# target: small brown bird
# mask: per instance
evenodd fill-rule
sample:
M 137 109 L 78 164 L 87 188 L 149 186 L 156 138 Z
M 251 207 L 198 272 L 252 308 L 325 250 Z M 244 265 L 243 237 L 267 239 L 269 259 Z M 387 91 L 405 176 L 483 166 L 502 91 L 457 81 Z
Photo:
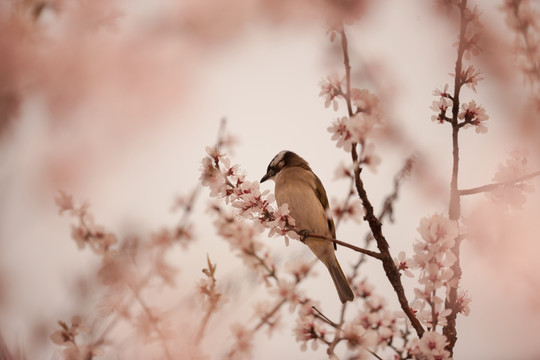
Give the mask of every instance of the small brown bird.
M 298 229 L 311 233 L 336 238 L 334 222 L 328 214 L 329 204 L 325 190 L 319 178 L 314 174 L 309 165 L 305 160 L 293 152 L 284 150 L 277 154 L 269 164 L 266 175 L 261 179 L 261 183 L 270 179 L 274 180 L 276 201 L 279 206 L 285 203 L 289 205 L 290 215 L 295 221 Z M 328 269 L 342 303 L 353 300 L 354 295 L 335 255 L 335 246 L 329 241 L 320 238 L 306 237 L 305 242 L 316 256 Z

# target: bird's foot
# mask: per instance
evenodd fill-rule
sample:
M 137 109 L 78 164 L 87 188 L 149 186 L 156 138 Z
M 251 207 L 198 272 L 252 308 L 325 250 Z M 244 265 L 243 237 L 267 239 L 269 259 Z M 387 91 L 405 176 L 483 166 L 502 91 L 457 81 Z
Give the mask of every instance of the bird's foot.
M 300 236 L 300 240 L 301 242 L 305 242 L 305 240 L 310 234 L 309 230 L 303 229 L 298 232 L 298 233 Z

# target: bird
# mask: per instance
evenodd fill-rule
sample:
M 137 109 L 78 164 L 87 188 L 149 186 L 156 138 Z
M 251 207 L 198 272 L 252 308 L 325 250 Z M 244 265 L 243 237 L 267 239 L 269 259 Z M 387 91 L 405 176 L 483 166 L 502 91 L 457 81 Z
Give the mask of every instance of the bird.
M 328 270 L 338 293 L 341 302 L 351 301 L 355 298 L 348 281 L 335 255 L 336 245 L 329 241 L 321 238 L 309 237 L 309 233 L 336 238 L 335 224 L 329 213 L 329 202 L 323 184 L 310 167 L 307 161 L 292 151 L 284 150 L 276 155 L 268 165 L 266 174 L 261 178 L 260 183 L 270 180 L 275 182 L 275 196 L 278 207 L 287 202 L 290 216 L 295 220 L 296 227 L 300 234 L 307 234 L 304 242 Z

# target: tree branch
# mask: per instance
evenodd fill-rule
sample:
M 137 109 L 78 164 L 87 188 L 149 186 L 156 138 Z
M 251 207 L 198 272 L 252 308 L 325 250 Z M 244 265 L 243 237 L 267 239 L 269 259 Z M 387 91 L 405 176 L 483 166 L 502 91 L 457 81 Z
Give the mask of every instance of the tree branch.
M 425 330 L 410 308 L 401 280 L 401 276 L 394 262 L 389 250 L 389 246 L 382 232 L 382 225 L 377 217 L 375 216 L 373 207 L 366 193 L 363 182 L 360 176 L 361 169 L 358 162 L 359 159 L 356 147 L 358 145 L 353 143 L 351 151 L 352 162 L 355 164 L 354 175 L 356 189 L 366 211 L 365 220 L 367 220 L 380 252 L 381 259 L 386 275 L 398 297 L 398 300 L 402 309 L 411 322 L 419 337 L 422 337 Z M 346 72 L 347 92 L 345 98 L 347 102 L 347 107 L 349 112 L 349 116 L 353 116 L 352 106 L 350 96 L 350 63 L 347 44 L 347 40 L 343 25 L 342 23 L 341 36 L 341 41 Z
M 370 256 L 379 260 L 382 260 L 382 256 L 380 253 L 362 248 L 353 245 L 333 238 L 328 236 L 317 234 L 307 233 L 305 234 L 300 234 L 301 236 L 301 241 L 303 241 L 308 237 L 323 239 L 351 249 L 366 255 Z
M 468 23 L 466 19 L 467 4 L 467 0 L 463 0 L 458 4 L 460 15 L 460 25 L 459 42 L 455 70 L 455 75 L 454 90 L 452 112 L 452 149 L 453 160 L 452 175 L 450 187 L 449 216 L 450 220 L 458 221 L 461 215 L 460 202 L 460 195 L 458 189 L 459 155 L 459 147 L 458 136 L 460 128 L 458 117 L 460 104 L 460 92 L 463 82 L 461 77 L 463 56 L 466 48 L 466 41 L 465 36 Z M 447 323 L 443 328 L 443 333 L 446 337 L 448 341 L 446 348 L 452 356 L 454 347 L 457 340 L 456 320 L 457 312 L 457 289 L 462 273 L 460 265 L 460 250 L 461 240 L 457 238 L 451 252 L 456 256 L 456 261 L 452 266 L 454 286 L 449 289 L 445 302 L 445 308 L 453 310 L 447 317 Z
M 513 185 L 530 179 L 535 177 L 540 176 L 540 170 L 539 170 L 508 181 L 496 183 L 489 184 L 473 188 L 459 190 L 459 195 L 461 196 L 477 194 L 491 191 L 501 186 Z

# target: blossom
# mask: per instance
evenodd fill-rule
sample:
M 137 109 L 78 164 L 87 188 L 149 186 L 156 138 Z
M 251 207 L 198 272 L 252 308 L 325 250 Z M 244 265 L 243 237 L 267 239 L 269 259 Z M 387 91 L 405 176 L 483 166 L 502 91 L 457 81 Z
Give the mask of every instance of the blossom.
M 450 353 L 445 348 L 448 342 L 445 336 L 436 332 L 432 331 L 426 331 L 418 343 L 417 351 L 415 351 L 415 355 L 422 356 L 423 359 L 430 360 L 443 360 L 450 359 Z
M 380 116 L 379 101 L 378 97 L 370 92 L 366 89 L 359 90 L 361 89 L 352 88 L 351 91 L 351 101 L 352 105 L 356 106 L 358 112 L 365 113 L 376 117 Z
M 252 349 L 253 347 L 252 340 L 253 336 L 253 332 L 247 329 L 239 323 L 234 323 L 230 328 L 232 334 L 234 339 L 234 343 L 233 348 L 227 355 L 227 359 L 238 359 L 251 358 Z
M 336 98 L 342 95 L 341 85 L 343 81 L 338 78 L 337 74 L 331 74 L 326 77 L 326 80 L 322 80 L 320 83 L 321 90 L 319 96 L 325 97 L 325 107 L 328 108 L 332 103 L 334 111 L 337 111 L 339 106 L 338 102 Z
M 58 323 L 62 328 L 62 330 L 57 331 L 53 333 L 50 337 L 53 342 L 58 345 L 63 345 L 69 342 L 73 343 L 75 341 L 75 337 L 77 336 L 82 324 L 82 320 L 80 316 L 75 315 L 71 319 L 71 324 L 69 327 L 64 321 L 59 321 Z
M 493 180 L 503 185 L 497 187 L 487 194 L 493 200 L 519 209 L 525 204 L 526 200 L 525 193 L 529 193 L 534 191 L 534 187 L 530 180 L 515 182 L 516 179 L 525 175 L 528 173 L 528 151 L 524 148 L 518 147 L 509 152 L 509 156 L 504 163 L 498 164 L 498 169 L 493 178 Z
M 432 102 L 432 106 L 430 107 L 434 112 L 435 110 L 436 114 L 432 115 L 431 120 L 437 122 L 442 123 L 446 120 L 446 116 L 445 115 L 448 108 L 448 107 L 452 106 L 453 101 L 446 97 L 442 97 L 438 100 Z
M 374 286 L 370 283 L 368 283 L 365 279 L 361 281 L 353 284 L 353 289 L 356 297 L 366 298 L 372 295 L 372 294 L 374 290 Z
M 61 191 L 60 190 L 58 194 L 55 198 L 55 201 L 59 209 L 59 213 L 61 214 L 65 211 L 73 210 L 74 208 L 73 200 L 73 196 L 65 193 Z
M 467 69 L 461 71 L 460 79 L 462 83 L 469 87 L 476 93 L 476 85 L 477 85 L 479 81 L 484 80 L 481 76 L 481 72 L 480 71 L 475 69 L 474 66 L 470 65 Z
M 311 340 L 312 349 L 315 350 L 318 348 L 318 340 L 323 339 L 327 330 L 315 319 L 313 307 L 317 304 L 309 300 L 304 302 L 298 312 L 298 316 L 294 332 L 297 342 L 301 342 L 301 350 L 304 351 L 307 349 L 307 343 Z
M 378 122 L 378 118 L 370 114 L 358 113 L 349 118 L 347 122 L 347 126 L 350 132 L 353 142 L 359 143 L 364 141 L 372 132 L 374 128 Z
M 394 263 L 400 272 L 403 271 L 404 274 L 409 277 L 414 277 L 414 276 L 411 271 L 410 273 L 408 262 L 409 261 L 411 261 L 406 258 L 406 255 L 404 251 L 399 252 L 399 253 L 397 258 L 394 258 Z
M 467 127 L 471 125 L 476 127 L 476 133 L 487 133 L 487 127 L 484 122 L 489 119 L 489 117 L 482 106 L 478 106 L 474 100 L 472 100 L 466 104 L 462 104 L 462 111 L 458 115 L 459 119 L 465 119 L 465 126 Z
M 454 273 L 451 267 L 457 260 L 456 255 L 452 252 L 458 233 L 457 223 L 439 214 L 421 219 L 418 231 L 421 235 L 422 239 L 413 245 L 414 253 L 413 260 L 410 264 L 411 268 L 420 269 L 418 282 L 421 286 L 414 289 L 417 301 L 415 306 L 419 309 L 417 316 L 419 320 L 433 328 L 437 325 L 445 326 L 446 322 L 446 316 L 450 313 L 450 309 L 442 309 L 444 301 L 438 294 L 438 290 L 444 286 L 448 288 L 455 286 Z M 428 304 L 430 309 L 425 309 Z M 398 260 L 400 265 L 402 261 Z
M 364 212 L 364 208 L 361 201 L 358 199 L 354 199 L 343 204 L 338 203 L 337 199 L 332 198 L 332 204 L 331 209 L 328 210 L 328 215 L 337 220 L 346 221 L 351 219 L 358 223 L 363 221 Z
M 275 211 L 273 215 L 276 218 L 273 220 L 268 222 L 267 225 L 270 229 L 268 236 L 271 237 L 275 235 L 273 234 L 285 235 L 291 231 L 295 226 L 295 222 L 293 218 L 289 215 L 290 211 L 287 203 L 284 203 Z
M 342 117 L 333 122 L 331 126 L 327 129 L 332 135 L 331 139 L 337 142 L 336 146 L 339 148 L 342 148 L 349 153 L 352 149 L 352 142 L 353 144 L 352 134 L 348 126 L 348 122 L 349 118 L 347 117 Z
M 283 280 L 278 280 L 277 288 L 272 290 L 274 293 L 283 299 L 288 301 L 291 305 L 291 309 L 293 309 L 295 305 L 299 302 L 299 297 L 296 286 L 296 282 L 291 282 Z
M 370 142 L 364 146 L 363 150 L 361 163 L 362 163 L 366 164 L 371 171 L 375 173 L 377 172 L 377 166 L 381 163 L 381 159 L 375 152 L 375 147 L 374 143 Z
M 372 349 L 376 346 L 377 342 L 377 335 L 374 331 L 369 330 L 358 324 L 353 322 L 349 322 L 344 325 L 343 331 L 343 337 L 347 342 L 347 347 L 351 350 L 362 348 Z
M 313 265 L 313 261 L 306 261 L 300 258 L 287 263 L 285 266 L 286 270 L 294 276 L 297 282 L 305 278 L 311 272 Z
M 453 246 L 454 241 L 458 234 L 457 226 L 455 222 L 440 214 L 436 214 L 430 217 L 421 219 L 420 225 L 417 230 L 421 235 L 423 239 L 428 243 L 437 243 L 445 245 L 449 247 Z
M 346 164 L 344 162 L 340 162 L 336 168 L 334 174 L 334 180 L 341 179 L 346 178 L 344 179 L 349 179 L 353 176 L 354 172 L 354 170 L 350 163 Z
M 469 306 L 472 300 L 470 296 L 467 291 L 460 289 L 458 291 L 456 305 L 457 309 L 457 313 L 460 313 L 466 316 L 468 316 L 470 312 L 470 308 Z

